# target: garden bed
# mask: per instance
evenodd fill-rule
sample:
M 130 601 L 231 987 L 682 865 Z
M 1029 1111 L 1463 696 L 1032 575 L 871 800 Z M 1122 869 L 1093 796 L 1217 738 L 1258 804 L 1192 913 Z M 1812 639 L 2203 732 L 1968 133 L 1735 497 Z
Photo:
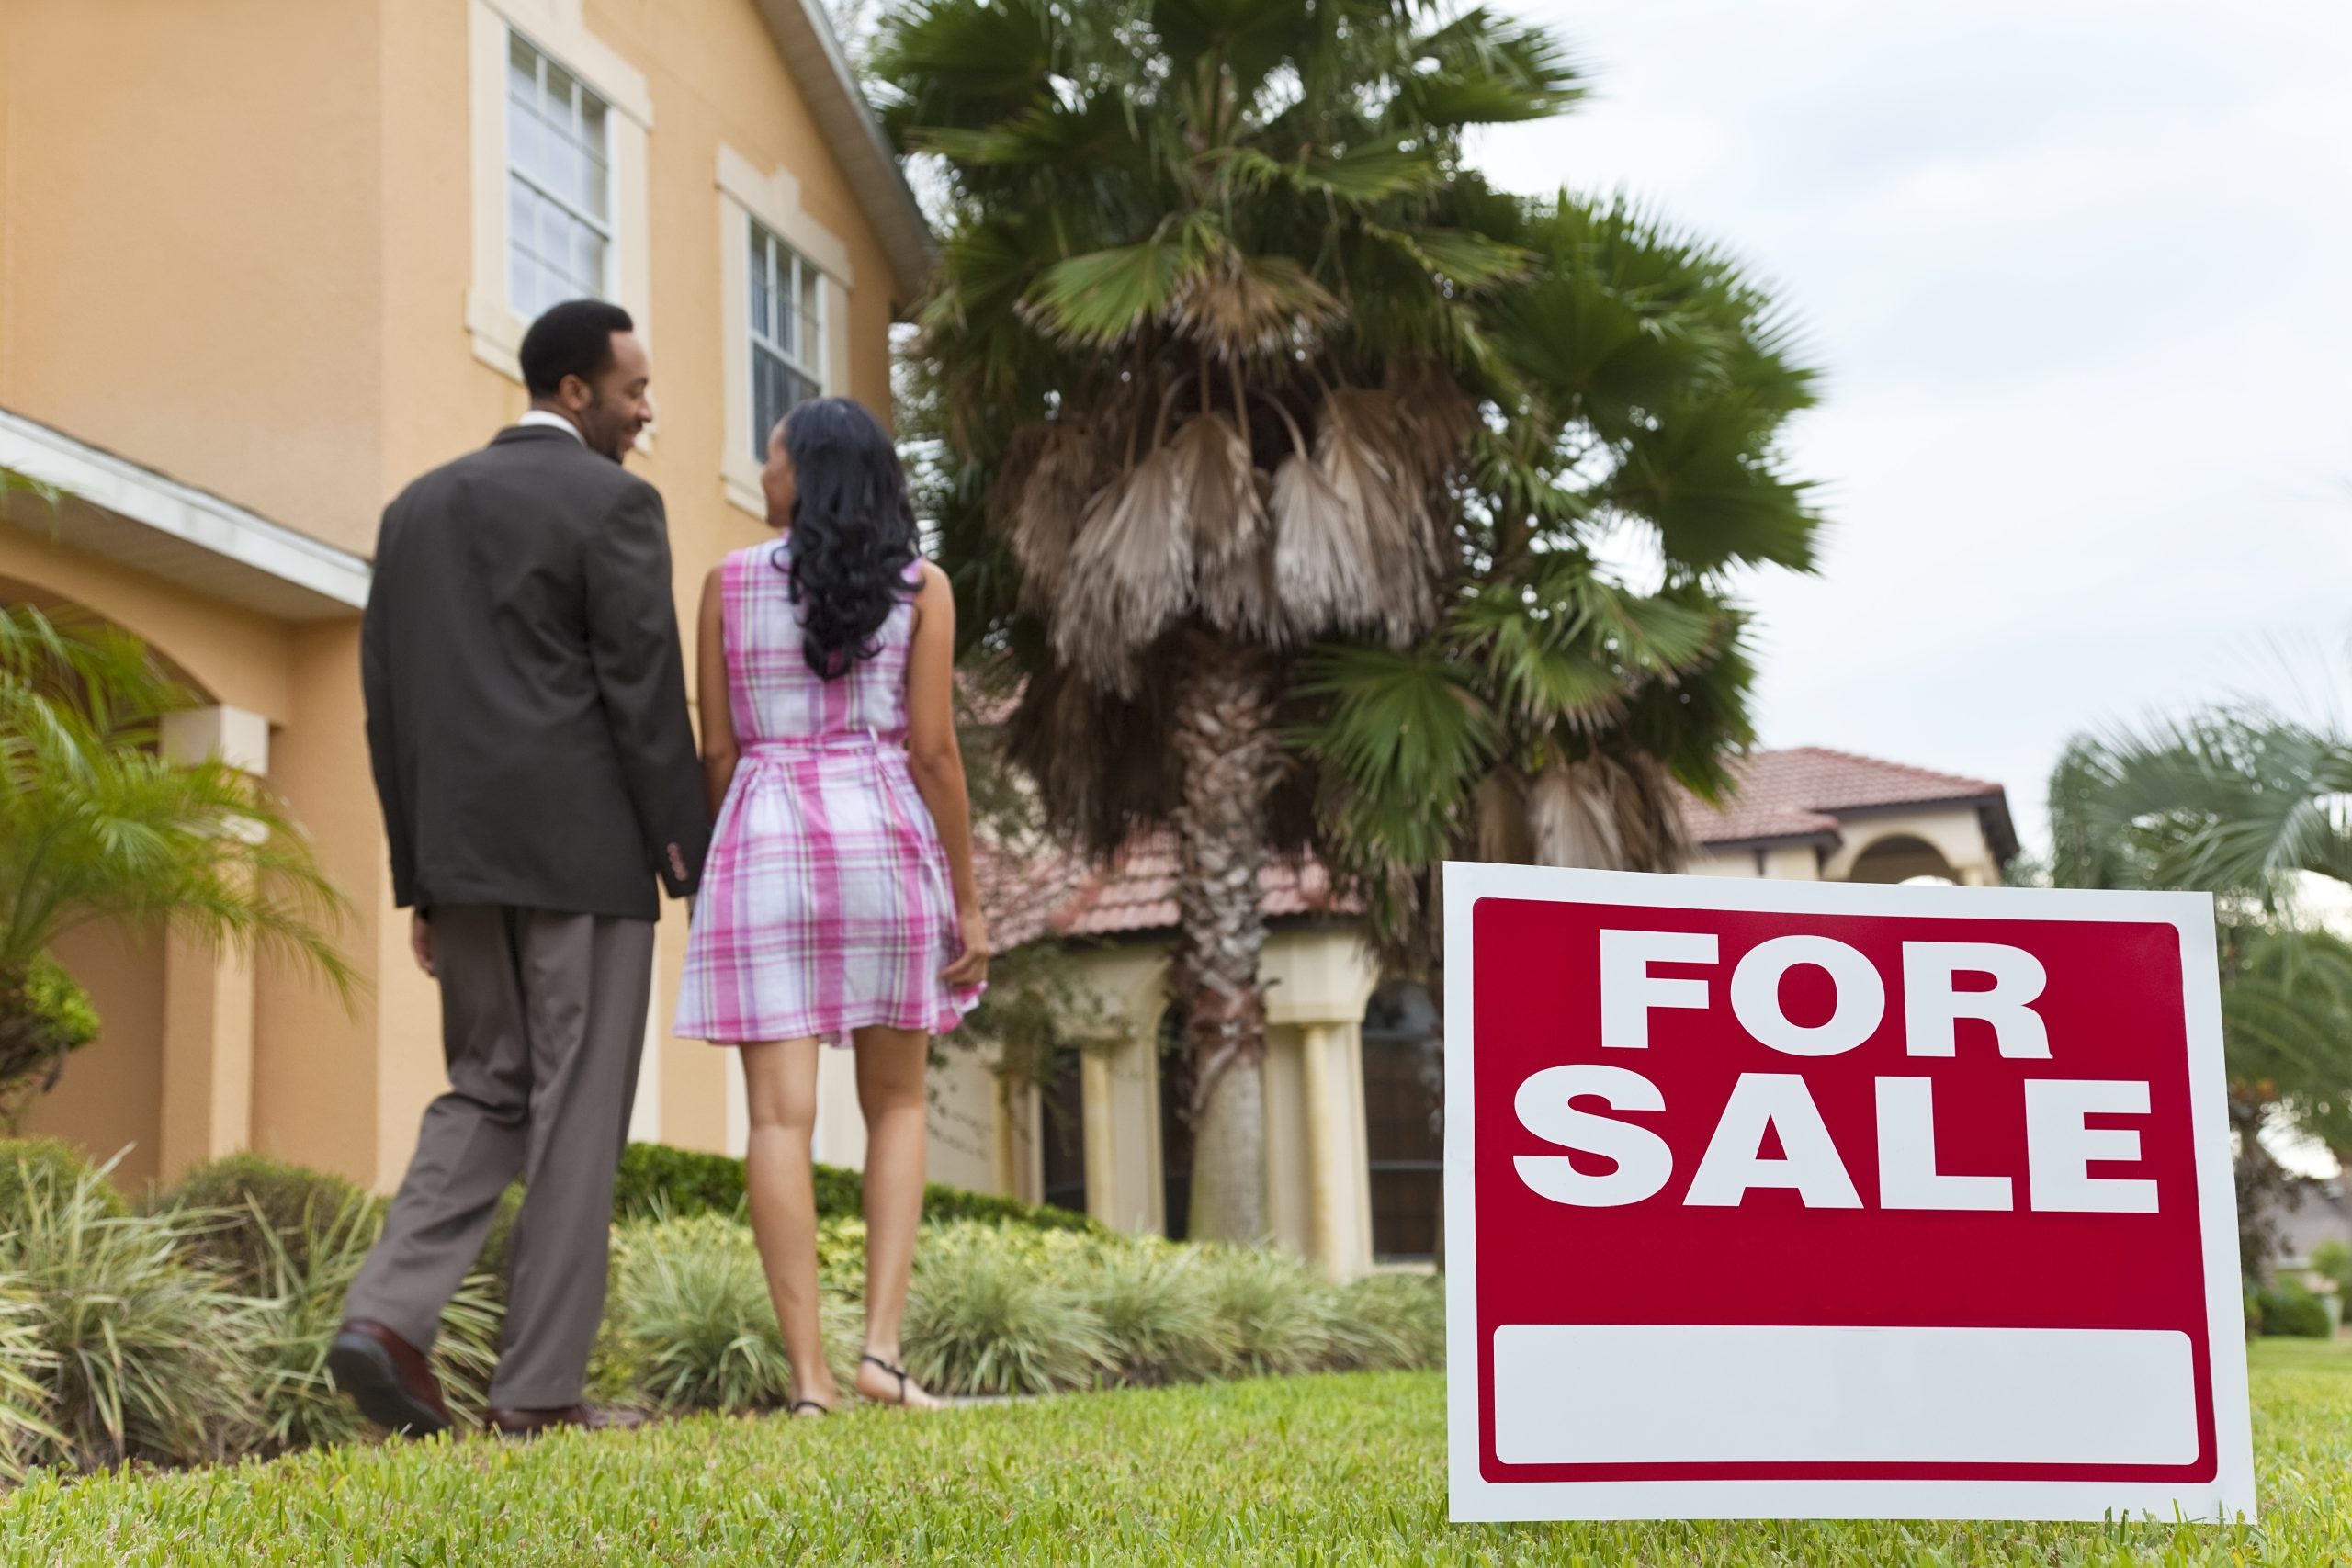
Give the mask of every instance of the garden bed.
M 1662 1564 L 1856 1565 L 2312 1564 L 2352 1559 L 2352 1359 L 2335 1345 L 2263 1343 L 2255 1349 L 2256 1436 L 2264 1519 L 2253 1528 L 1968 1524 L 1677 1524 L 1450 1527 L 1443 1517 L 1443 1378 L 1438 1373 L 1370 1373 L 1250 1381 L 1066 1398 L 920 1416 L 876 1409 L 815 1421 L 695 1416 L 634 1435 L 565 1435 L 525 1446 L 481 1438 L 314 1450 L 281 1461 L 164 1475 L 37 1482 L 0 1506 L 0 1564 L 390 1562 L 518 1564 L 983 1562 Z

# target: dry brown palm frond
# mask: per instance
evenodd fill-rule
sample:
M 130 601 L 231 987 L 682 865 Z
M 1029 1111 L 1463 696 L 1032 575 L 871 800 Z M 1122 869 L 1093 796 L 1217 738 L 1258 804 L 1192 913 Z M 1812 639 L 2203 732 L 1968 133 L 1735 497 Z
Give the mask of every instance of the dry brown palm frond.
M 1535 863 L 1585 868 L 1668 872 L 1680 870 L 1689 844 L 1665 773 L 1652 758 L 1638 755 L 1628 761 L 1597 753 L 1582 760 L 1555 761 L 1537 774 L 1526 793 L 1526 818 Z
M 1168 310 L 1170 323 L 1222 355 L 1236 359 L 1271 354 L 1297 344 L 1342 313 L 1341 303 L 1295 261 L 1282 256 L 1244 256 L 1228 250 L 1216 263 L 1188 278 L 1178 289 Z
M 1278 629 L 1267 566 L 1272 531 L 1248 441 L 1225 415 L 1210 412 L 1193 417 L 1169 442 L 1177 477 L 1176 514 L 1192 533 L 1199 608 L 1212 626 L 1257 637 L 1272 637 Z
M 1496 863 L 1531 863 L 1533 859 L 1533 844 L 1528 829 L 1527 784 L 1516 769 L 1499 766 L 1480 779 L 1473 792 L 1471 833 L 1475 859 Z
M 1274 527 L 1273 578 L 1287 633 L 1304 637 L 1360 624 L 1363 607 L 1374 593 L 1365 574 L 1371 551 L 1359 512 L 1331 483 L 1311 456 L 1295 452 L 1282 460 L 1273 477 L 1269 510 Z
M 1324 405 L 1315 446 L 1315 465 L 1334 497 L 1353 516 L 1353 532 L 1364 554 L 1359 577 L 1368 589 L 1341 623 L 1378 631 L 1400 647 L 1424 629 L 1434 614 L 1432 522 L 1427 487 L 1418 466 L 1399 451 L 1401 423 L 1393 395 L 1369 389 L 1351 388 L 1333 391 Z
M 1001 526 L 1023 571 L 1024 594 L 1034 605 L 1051 605 L 1063 589 L 1074 543 L 1090 501 L 1101 491 L 1106 472 L 1102 432 L 1091 420 L 1074 415 L 1057 418 L 1023 430 L 1016 438 L 1015 457 L 1024 438 L 1034 447 L 1019 468 L 1009 468 L 991 502 Z
M 1098 686 L 1126 695 L 1136 685 L 1135 655 L 1159 637 L 1190 605 L 1193 564 L 1193 536 L 1179 509 L 1180 486 L 1173 448 L 1159 446 L 1096 493 L 1088 504 L 1071 549 L 1054 612 L 1053 636 L 1057 654 Z

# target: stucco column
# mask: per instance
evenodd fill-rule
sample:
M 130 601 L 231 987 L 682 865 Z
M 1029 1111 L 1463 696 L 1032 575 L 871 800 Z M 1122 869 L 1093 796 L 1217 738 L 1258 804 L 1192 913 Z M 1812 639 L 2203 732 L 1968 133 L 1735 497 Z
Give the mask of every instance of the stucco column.
M 252 1133 L 255 997 L 254 970 L 248 960 L 228 950 L 216 953 L 197 939 L 175 932 L 166 939 L 158 1171 L 166 1181 L 198 1163 L 248 1146 Z M 167 715 L 162 726 L 162 749 L 167 760 L 186 766 L 214 756 L 258 777 L 267 773 L 269 738 L 267 719 L 245 710 L 215 705 Z
M 1346 1280 L 1369 1266 L 1369 1191 L 1363 1144 L 1360 1049 L 1355 1027 L 1326 1022 L 1302 1025 L 1302 1066 L 1304 1077 L 1311 1254 L 1332 1278 Z
M 1119 1141 L 1111 1061 L 1106 1050 L 1091 1049 L 1080 1052 L 1083 1157 L 1089 1215 L 1115 1229 L 1133 1228 L 1121 1223 L 1127 1206 L 1122 1201 L 1115 1153 Z

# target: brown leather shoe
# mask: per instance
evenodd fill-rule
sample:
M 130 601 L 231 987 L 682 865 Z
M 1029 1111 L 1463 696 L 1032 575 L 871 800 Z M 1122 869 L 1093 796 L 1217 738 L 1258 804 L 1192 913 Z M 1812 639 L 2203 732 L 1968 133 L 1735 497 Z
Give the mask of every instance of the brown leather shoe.
M 447 1430 L 453 1423 L 442 1392 L 424 1353 L 380 1323 L 365 1319 L 345 1320 L 330 1345 L 326 1360 L 336 1385 L 352 1398 L 365 1416 L 391 1432 L 423 1437 Z
M 486 1412 L 490 1427 L 505 1436 L 529 1436 L 561 1427 L 576 1427 L 592 1430 L 631 1430 L 646 1425 L 648 1418 L 643 1413 L 627 1409 L 596 1407 L 583 1403 L 551 1410 L 526 1410 L 492 1407 Z

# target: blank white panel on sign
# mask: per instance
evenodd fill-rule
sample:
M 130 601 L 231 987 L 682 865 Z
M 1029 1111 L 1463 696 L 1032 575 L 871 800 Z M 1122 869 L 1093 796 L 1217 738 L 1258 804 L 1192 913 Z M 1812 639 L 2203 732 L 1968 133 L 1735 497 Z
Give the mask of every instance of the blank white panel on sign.
M 1979 1328 L 1518 1324 L 1498 1326 L 1493 1344 L 1495 1456 L 1505 1464 L 1781 1463 L 1950 1463 L 2179 1465 L 2195 1462 L 2199 1450 L 2192 1347 L 2188 1336 L 2173 1331 Z

